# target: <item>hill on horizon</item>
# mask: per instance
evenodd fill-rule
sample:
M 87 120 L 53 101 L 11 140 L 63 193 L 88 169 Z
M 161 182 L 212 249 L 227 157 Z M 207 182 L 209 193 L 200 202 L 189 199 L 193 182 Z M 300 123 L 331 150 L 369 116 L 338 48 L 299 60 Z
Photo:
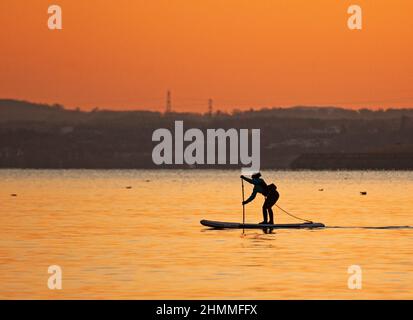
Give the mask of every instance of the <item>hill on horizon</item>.
M 235 110 L 231 113 L 216 112 L 212 114 L 178 113 L 163 113 L 151 111 L 116 111 L 96 109 L 92 111 L 69 110 L 58 104 L 53 105 L 39 104 L 15 100 L 0 100 L 0 168 L 159 168 L 153 163 L 151 155 L 156 142 L 152 141 L 153 132 L 161 127 L 174 131 L 175 120 L 184 120 L 184 129 L 197 128 L 204 132 L 210 128 L 235 129 L 260 129 L 261 159 L 262 168 L 293 169 L 413 169 L 413 109 L 363 110 L 353 110 L 331 107 L 303 107 L 281 108 L 241 111 Z
M 214 114 L 181 112 L 177 111 L 172 112 L 168 115 L 176 117 L 182 116 L 198 118 L 207 116 L 252 118 L 273 116 L 278 118 L 337 119 L 351 119 L 370 118 L 374 119 L 381 118 L 386 119 L 395 118 L 399 118 L 403 116 L 413 117 L 413 108 L 395 109 L 390 108 L 381 110 L 371 109 L 350 109 L 332 106 L 293 106 L 291 107 L 279 107 L 255 109 L 243 110 L 234 109 L 231 113 L 224 112 L 217 110 Z M 53 122 L 80 121 L 98 116 L 115 117 L 127 114 L 155 117 L 159 117 L 166 114 L 158 111 L 142 110 L 113 110 L 96 108 L 90 111 L 84 111 L 80 109 L 66 109 L 63 105 L 59 104 L 34 103 L 29 101 L 10 99 L 0 99 L 0 121 L 49 121 Z

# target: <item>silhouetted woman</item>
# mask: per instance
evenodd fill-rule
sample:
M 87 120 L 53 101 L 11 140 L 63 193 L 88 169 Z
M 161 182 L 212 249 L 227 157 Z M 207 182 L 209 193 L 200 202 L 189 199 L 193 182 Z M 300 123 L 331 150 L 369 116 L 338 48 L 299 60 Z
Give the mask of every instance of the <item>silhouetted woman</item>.
M 241 203 L 245 205 L 255 199 L 257 193 L 261 193 L 265 198 L 265 200 L 262 208 L 263 216 L 263 221 L 259 224 L 274 224 L 273 212 L 272 208 L 275 204 L 279 198 L 279 194 L 277 188 L 274 184 L 267 185 L 265 181 L 259 177 L 261 177 L 260 173 L 256 173 L 251 176 L 252 179 L 250 179 L 242 175 L 241 174 L 241 179 L 242 179 L 254 185 L 253 191 L 249 198 Z M 269 221 L 267 220 L 269 215 Z

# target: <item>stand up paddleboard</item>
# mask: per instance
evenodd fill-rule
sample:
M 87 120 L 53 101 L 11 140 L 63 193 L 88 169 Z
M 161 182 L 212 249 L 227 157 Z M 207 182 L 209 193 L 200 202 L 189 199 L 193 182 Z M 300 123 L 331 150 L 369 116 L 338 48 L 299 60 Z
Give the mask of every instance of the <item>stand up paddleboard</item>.
M 205 226 L 217 229 L 263 229 L 267 228 L 280 229 L 298 229 L 311 228 L 309 229 L 316 228 L 323 228 L 326 226 L 321 223 L 315 223 L 311 222 L 296 224 L 256 224 L 246 223 L 222 222 L 217 221 L 201 220 L 200 223 Z

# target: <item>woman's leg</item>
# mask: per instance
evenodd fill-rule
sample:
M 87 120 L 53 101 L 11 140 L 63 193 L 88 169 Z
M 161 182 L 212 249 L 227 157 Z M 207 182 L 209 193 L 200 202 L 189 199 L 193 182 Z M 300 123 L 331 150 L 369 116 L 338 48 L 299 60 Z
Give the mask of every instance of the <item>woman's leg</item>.
M 264 204 L 262 208 L 263 218 L 263 223 L 267 223 L 268 219 L 267 221 L 267 210 L 265 202 L 264 203 Z
M 274 224 L 273 211 L 271 206 L 270 208 L 268 208 L 269 219 L 268 223 L 270 224 Z
M 269 215 L 269 224 L 274 224 L 274 217 L 272 208 L 278 200 L 279 196 L 278 192 L 273 193 L 275 194 L 269 194 L 265 201 L 264 206 L 267 210 Z

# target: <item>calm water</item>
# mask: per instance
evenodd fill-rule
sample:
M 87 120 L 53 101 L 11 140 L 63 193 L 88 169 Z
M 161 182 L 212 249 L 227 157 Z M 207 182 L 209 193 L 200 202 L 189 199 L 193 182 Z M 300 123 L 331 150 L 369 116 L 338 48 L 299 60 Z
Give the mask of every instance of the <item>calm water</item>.
M 320 298 L 368 299 L 372 298 L 413 299 L 413 228 L 396 229 L 328 228 L 321 230 L 277 230 L 271 235 L 258 230 L 248 230 L 244 236 L 241 230 L 215 231 L 201 226 L 198 220 L 242 221 L 239 171 L 158 171 L 130 170 L 96 171 L 70 170 L 64 171 L 0 170 L 0 298 L 120 298 L 133 299 L 194 298 L 256 298 L 267 299 Z M 278 205 L 294 213 L 329 226 L 352 227 L 413 226 L 413 172 L 273 172 L 264 172 L 264 178 L 275 180 L 281 195 Z M 47 286 L 49 265 L 59 265 L 63 271 L 63 290 L 50 291 Z M 359 265 L 363 272 L 362 290 L 350 290 L 347 285 L 349 265 Z M 247 222 L 261 222 L 260 207 L 263 201 L 261 197 L 247 207 Z M 295 222 L 277 209 L 276 222 Z M 360 191 L 368 191 L 366 196 L 360 195 Z M 250 186 L 246 186 L 246 194 L 250 192 Z

